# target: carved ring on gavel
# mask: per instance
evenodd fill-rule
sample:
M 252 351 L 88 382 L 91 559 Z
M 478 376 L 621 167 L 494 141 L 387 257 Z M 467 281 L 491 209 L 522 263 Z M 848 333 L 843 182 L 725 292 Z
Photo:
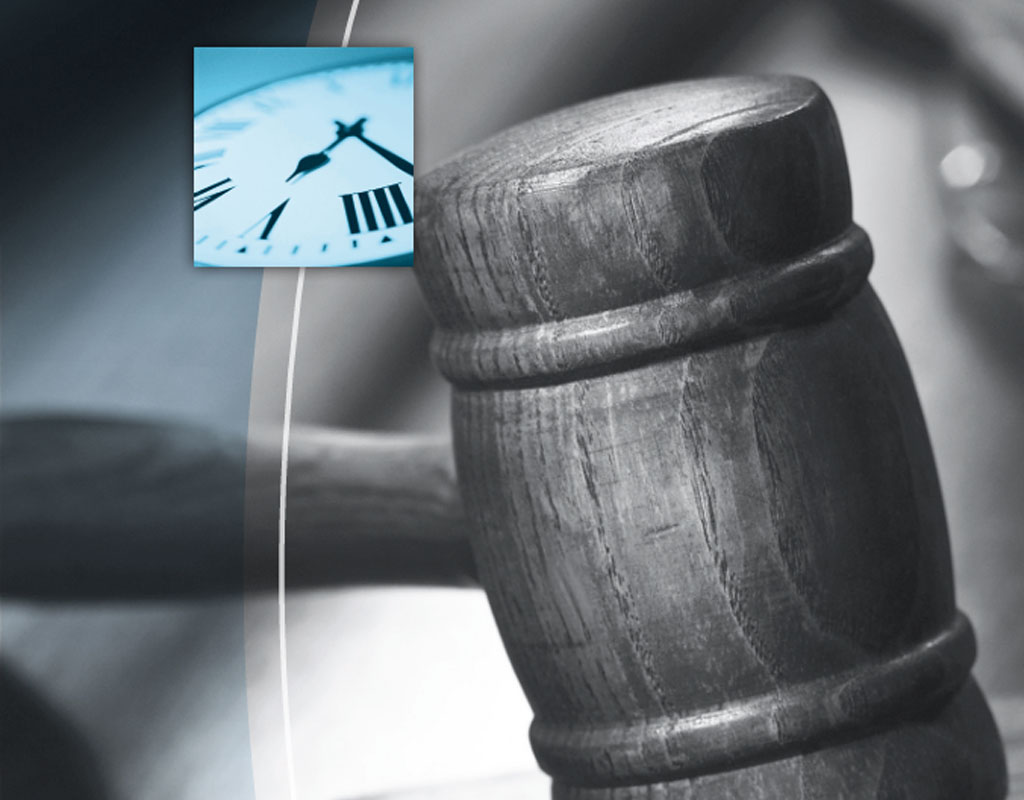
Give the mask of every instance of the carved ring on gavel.
M 945 518 L 930 446 L 909 372 L 887 317 L 866 280 L 873 256 L 866 234 L 852 222 L 849 178 L 837 123 L 825 95 L 808 80 L 776 77 L 715 79 L 634 91 L 576 106 L 508 130 L 416 179 L 416 273 L 435 321 L 434 360 L 453 386 L 454 480 L 447 446 L 330 431 L 296 430 L 289 504 L 289 568 L 303 585 L 369 580 L 456 583 L 478 580 L 487 594 L 510 659 L 535 713 L 530 739 L 558 799 L 625 800 L 644 798 L 891 798 L 987 800 L 1006 796 L 1006 769 L 998 734 L 970 671 L 976 649 L 969 622 L 956 610 Z M 173 564 L 186 569 L 191 553 L 172 532 L 217 524 L 194 497 L 232 497 L 244 449 L 142 423 L 24 420 L 5 423 L 5 495 L 17 501 L 4 526 L 22 565 L 13 594 L 63 596 L 77 579 L 83 595 L 173 593 Z M 53 567 L 58 551 L 40 542 L 92 515 L 88 531 L 103 543 L 126 536 L 133 518 L 152 517 L 153 545 L 142 529 L 130 558 L 108 563 L 113 548 L 80 548 L 66 574 Z M 273 496 L 274 459 L 280 452 L 261 440 L 249 445 L 249 490 Z M 228 541 L 183 593 L 235 587 Z M 104 523 L 102 509 L 114 492 L 106 477 L 134 465 L 119 481 L 134 499 Z M 195 479 L 171 499 L 155 488 L 171 476 L 194 475 L 198 463 L 225 484 Z M 40 477 L 55 471 L 86 494 L 57 497 Z M 248 558 L 272 562 L 273 546 Z

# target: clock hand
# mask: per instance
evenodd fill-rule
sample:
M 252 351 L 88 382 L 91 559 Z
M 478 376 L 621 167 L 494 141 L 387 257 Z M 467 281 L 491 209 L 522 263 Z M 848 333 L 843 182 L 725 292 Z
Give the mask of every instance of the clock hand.
M 292 174 L 286 180 L 287 183 L 297 176 L 300 178 L 306 174 L 327 164 L 330 160 L 324 151 L 319 152 L 307 155 L 301 158 Z
M 368 139 L 360 132 L 353 135 L 392 164 L 407 174 L 413 176 L 413 164 L 387 149 Z
M 324 151 L 325 153 L 337 145 L 346 138 L 350 137 L 357 138 L 396 167 L 409 175 L 413 175 L 413 164 L 389 150 L 366 138 L 364 134 L 364 124 L 368 118 L 362 117 L 349 126 L 335 119 L 337 129 L 336 140 Z
M 300 159 L 294 171 L 285 181 L 289 183 L 293 178 L 300 179 L 305 175 L 329 163 L 330 157 L 326 154 L 342 141 L 350 136 L 359 136 L 362 132 L 362 125 L 366 121 L 365 117 L 360 119 L 350 127 L 336 120 L 337 129 L 335 141 L 319 152 L 307 155 Z

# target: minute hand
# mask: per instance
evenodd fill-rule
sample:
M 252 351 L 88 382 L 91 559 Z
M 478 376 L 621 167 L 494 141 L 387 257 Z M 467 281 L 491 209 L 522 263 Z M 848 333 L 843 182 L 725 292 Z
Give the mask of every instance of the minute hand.
M 411 176 L 413 175 L 413 164 L 392 152 L 370 140 L 361 134 L 353 134 L 357 138 L 402 171 Z

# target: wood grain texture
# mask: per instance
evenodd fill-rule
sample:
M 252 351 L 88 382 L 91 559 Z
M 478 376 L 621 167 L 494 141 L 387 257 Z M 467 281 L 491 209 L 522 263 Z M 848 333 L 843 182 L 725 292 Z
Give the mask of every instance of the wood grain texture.
M 606 98 L 526 123 L 467 152 L 417 182 L 417 274 L 439 327 L 434 354 L 452 382 L 456 462 L 478 567 L 512 663 L 535 713 L 530 737 L 541 766 L 555 778 L 555 797 L 583 798 L 997 798 L 1006 795 L 1005 764 L 991 715 L 969 677 L 975 647 L 968 623 L 956 612 L 945 520 L 928 437 L 907 367 L 884 311 L 863 278 L 871 259 L 869 244 L 853 225 L 842 142 L 828 102 L 814 83 L 791 78 L 733 78 L 673 85 Z M 770 280 L 799 270 L 799 281 Z
M 828 100 L 812 83 L 799 79 L 722 78 L 614 95 L 567 109 L 511 129 L 439 166 L 419 185 L 417 255 L 424 265 L 417 274 L 441 330 L 489 330 L 577 317 L 637 303 L 761 269 L 767 264 L 801 256 L 848 231 L 851 200 L 841 143 Z
M 159 421 L 72 417 L 6 419 L 0 428 L 3 445 L 2 481 L 4 554 L 0 585 L 3 594 L 40 600 L 156 598 L 183 597 L 272 589 L 276 586 L 278 489 L 280 477 L 280 432 L 266 431 L 244 443 L 201 428 Z M 288 583 L 295 589 L 351 583 L 398 583 L 475 584 L 474 573 L 448 441 L 298 427 L 293 431 L 290 456 L 288 523 Z M 247 520 L 251 527 L 271 530 L 272 537 L 243 536 L 243 494 L 247 491 L 265 497 L 266 520 Z M 249 556 L 243 572 L 243 547 Z

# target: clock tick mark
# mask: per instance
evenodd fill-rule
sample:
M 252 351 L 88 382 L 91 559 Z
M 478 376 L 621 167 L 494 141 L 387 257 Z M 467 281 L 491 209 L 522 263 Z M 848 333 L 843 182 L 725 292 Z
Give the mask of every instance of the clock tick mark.
M 223 240 L 220 244 L 219 243 L 215 249 L 219 250 L 220 249 L 226 244 L 227 244 L 227 240 Z
M 196 240 L 195 244 L 200 244 L 206 240 L 207 238 L 208 240 L 208 235 L 203 235 L 200 239 Z
M 264 251 L 263 252 L 264 255 L 268 254 L 271 250 L 272 249 L 272 245 L 268 245 Z
M 294 255 L 299 251 L 300 247 L 299 245 L 295 245 L 291 250 L 291 254 Z
M 325 243 L 322 245 L 321 252 L 326 252 L 328 248 L 328 244 L 326 243 Z

